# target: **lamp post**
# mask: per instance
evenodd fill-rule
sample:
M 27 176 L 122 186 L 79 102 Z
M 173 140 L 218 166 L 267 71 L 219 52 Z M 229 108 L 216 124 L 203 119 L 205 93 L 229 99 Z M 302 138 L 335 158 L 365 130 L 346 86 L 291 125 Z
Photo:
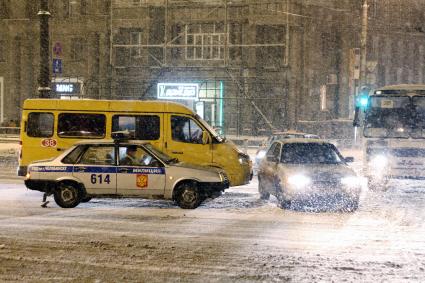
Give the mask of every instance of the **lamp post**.
M 49 39 L 49 20 L 50 14 L 48 10 L 48 0 L 40 0 L 40 9 L 38 14 L 40 21 L 40 59 L 39 72 L 38 85 L 39 83 L 38 92 L 40 98 L 50 98 L 51 94 L 50 82 L 49 53 L 50 40 Z
M 368 0 L 363 0 L 362 11 L 362 16 L 361 37 L 361 51 L 360 55 L 361 59 L 360 66 L 360 87 L 364 86 L 366 83 L 366 75 L 367 53 L 367 42 L 368 20 Z

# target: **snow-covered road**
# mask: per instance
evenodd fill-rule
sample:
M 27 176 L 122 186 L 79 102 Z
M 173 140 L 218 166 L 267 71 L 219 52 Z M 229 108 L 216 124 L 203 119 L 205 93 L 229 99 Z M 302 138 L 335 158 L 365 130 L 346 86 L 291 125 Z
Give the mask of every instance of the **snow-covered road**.
M 121 282 L 126 281 L 153 282 L 176 281 L 219 282 L 274 281 L 315 282 L 319 281 L 408 282 L 425 281 L 425 182 L 409 181 L 394 181 L 387 192 L 377 192 L 365 191 L 358 211 L 354 213 L 291 211 L 279 209 L 274 198 L 267 202 L 258 200 L 256 179 L 248 186 L 232 188 L 221 197 L 207 202 L 196 210 L 184 210 L 167 201 L 124 199 L 109 199 L 93 200 L 74 209 L 59 209 L 52 200 L 48 208 L 40 208 L 42 194 L 26 190 L 20 180 L 2 180 L 0 186 L 0 281 L 74 282 Z

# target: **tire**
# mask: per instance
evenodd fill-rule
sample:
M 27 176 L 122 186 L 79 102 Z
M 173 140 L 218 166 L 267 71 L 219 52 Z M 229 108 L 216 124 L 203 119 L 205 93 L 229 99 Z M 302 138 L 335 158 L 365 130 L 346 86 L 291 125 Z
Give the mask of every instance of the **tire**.
M 291 202 L 290 200 L 286 200 L 283 196 L 280 198 L 279 199 L 279 207 L 285 209 L 290 209 L 291 207 Z
M 270 193 L 264 191 L 263 185 L 260 178 L 259 177 L 258 184 L 258 190 L 260 195 L 260 199 L 263 200 L 269 200 L 270 196 Z
M 357 199 L 353 199 L 355 200 L 351 200 L 347 206 L 346 209 L 349 212 L 353 212 L 357 210 L 359 206 L 359 200 Z
M 75 184 L 67 182 L 64 182 L 59 184 L 57 188 L 54 192 L 54 199 L 57 205 L 63 208 L 73 208 L 75 207 L 80 203 L 82 194 L 80 188 Z
M 221 191 L 215 191 L 217 192 L 213 192 L 208 195 L 209 198 L 214 199 L 219 197 L 224 193 Z
M 91 197 L 86 197 L 80 200 L 82 201 L 80 202 L 84 203 L 88 202 L 93 198 Z
M 194 209 L 196 208 L 200 205 L 204 198 L 196 185 L 196 183 L 191 182 L 187 182 L 180 184 L 176 189 L 176 191 L 175 200 L 178 206 L 184 209 Z

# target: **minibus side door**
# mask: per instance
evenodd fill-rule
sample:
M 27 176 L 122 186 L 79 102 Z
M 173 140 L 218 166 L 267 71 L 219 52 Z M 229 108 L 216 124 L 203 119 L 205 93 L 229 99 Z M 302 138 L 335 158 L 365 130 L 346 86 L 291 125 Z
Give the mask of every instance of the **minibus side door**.
M 166 133 L 165 152 L 171 156 L 177 158 L 181 161 L 203 165 L 212 165 L 212 147 L 210 142 L 203 144 L 202 136 L 204 131 L 206 131 L 201 124 L 192 117 L 188 115 L 180 114 L 168 114 L 166 120 L 165 127 L 166 125 Z M 209 141 L 211 141 L 211 137 L 209 137 Z

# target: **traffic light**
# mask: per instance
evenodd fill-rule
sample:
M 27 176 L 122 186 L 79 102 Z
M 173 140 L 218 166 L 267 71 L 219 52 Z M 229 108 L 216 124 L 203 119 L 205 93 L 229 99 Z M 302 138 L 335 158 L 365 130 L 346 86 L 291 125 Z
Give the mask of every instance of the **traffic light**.
M 353 126 L 357 127 L 361 126 L 362 116 L 361 112 L 365 112 L 365 110 L 369 107 L 370 103 L 369 93 L 371 89 L 367 86 L 362 86 L 364 87 L 361 87 L 359 92 L 355 99 L 355 113 L 353 122 Z
M 366 86 L 362 86 L 359 92 L 359 93 L 356 98 L 356 108 L 361 108 L 359 109 L 364 110 L 368 108 L 369 104 L 369 96 L 370 88 Z

